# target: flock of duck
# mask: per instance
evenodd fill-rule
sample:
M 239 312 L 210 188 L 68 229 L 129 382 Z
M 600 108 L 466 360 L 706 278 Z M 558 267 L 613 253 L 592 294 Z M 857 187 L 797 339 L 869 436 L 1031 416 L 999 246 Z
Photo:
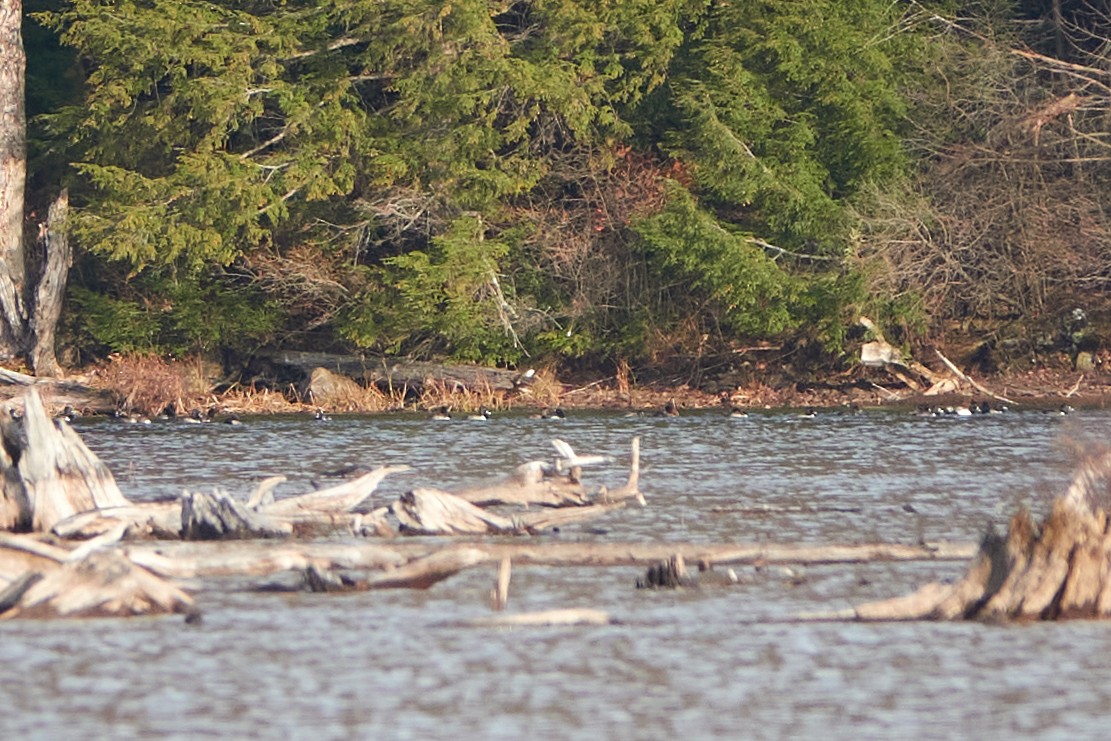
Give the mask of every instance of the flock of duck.
M 989 401 L 972 401 L 967 405 L 949 406 L 919 405 L 914 413 L 921 417 L 966 417 L 1001 414 L 1009 410 L 1005 405 L 993 406 Z M 155 418 L 164 421 L 175 421 L 185 424 L 200 424 L 218 422 L 235 427 L 243 423 L 237 414 L 222 415 L 213 407 L 204 412 L 196 407 L 187 415 L 176 415 L 171 408 Z M 493 415 L 489 408 L 483 404 L 476 413 L 453 414 L 450 406 L 444 405 L 433 410 L 427 417 L 433 421 L 448 421 L 456 419 L 475 421 L 488 421 Z M 680 415 L 679 407 L 674 400 L 670 400 L 660 409 L 627 412 L 626 417 L 676 417 Z M 557 405 L 529 415 L 528 419 L 563 420 L 568 416 L 565 410 Z M 130 424 L 151 425 L 151 417 L 121 410 L 116 412 L 114 416 L 117 420 Z M 823 414 L 832 415 L 858 415 L 864 413 L 859 404 L 854 403 Z M 726 417 L 740 419 L 749 417 L 749 411 L 743 407 L 727 404 Z M 81 414 L 68 404 L 56 418 L 73 423 Z M 1048 414 L 1067 415 L 1075 410 L 1070 404 L 1064 403 L 1054 409 L 1048 410 Z M 798 413 L 799 418 L 816 418 L 820 413 L 816 407 L 810 406 Z M 324 409 L 317 409 L 313 414 L 314 421 L 324 422 L 332 420 Z

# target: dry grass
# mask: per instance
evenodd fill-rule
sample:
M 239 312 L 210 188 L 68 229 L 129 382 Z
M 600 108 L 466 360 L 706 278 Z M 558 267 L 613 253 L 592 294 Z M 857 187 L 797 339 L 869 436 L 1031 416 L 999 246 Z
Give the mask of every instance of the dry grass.
M 210 401 L 211 376 L 214 368 L 199 357 L 178 361 L 171 361 L 153 354 L 112 355 L 106 364 L 98 368 L 95 375 L 100 381 L 99 386 L 115 395 L 121 409 L 152 415 L 158 414 L 172 404 L 180 410 L 203 406 Z
M 471 389 L 460 384 L 447 384 L 437 381 L 428 381 L 424 385 L 417 405 L 419 409 L 430 411 L 443 407 L 464 412 L 475 412 L 484 406 L 492 411 L 509 409 L 505 394 L 494 390 L 487 383 Z

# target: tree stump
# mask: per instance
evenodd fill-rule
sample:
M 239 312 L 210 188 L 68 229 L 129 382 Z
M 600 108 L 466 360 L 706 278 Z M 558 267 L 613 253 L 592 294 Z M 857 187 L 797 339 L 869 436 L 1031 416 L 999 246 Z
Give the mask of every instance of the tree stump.
M 1013 516 L 1006 536 L 986 535 L 964 578 L 952 585 L 928 584 L 910 595 L 855 607 L 854 618 L 862 620 L 968 619 L 985 620 L 1044 620 L 1111 617 L 1111 536 L 1108 511 L 1100 504 L 1106 500 L 1106 484 L 1111 474 L 1111 451 L 1083 462 L 1067 493 L 1056 500 L 1045 520 L 1039 525 L 1025 509 Z
M 65 422 L 50 418 L 36 389 L 31 388 L 24 399 L 24 415 L 18 419 L 10 414 L 0 414 L 3 453 L 0 457 L 3 479 L 3 494 L 0 503 L 0 527 L 15 529 L 30 523 L 30 530 L 48 531 L 58 522 L 81 512 L 103 508 L 128 506 L 130 502 L 121 493 L 110 471 Z

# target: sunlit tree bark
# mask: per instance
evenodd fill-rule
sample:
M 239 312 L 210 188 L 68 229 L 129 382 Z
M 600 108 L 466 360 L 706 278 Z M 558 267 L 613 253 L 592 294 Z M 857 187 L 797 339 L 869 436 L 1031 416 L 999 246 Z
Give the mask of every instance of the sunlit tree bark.
M 23 213 L 26 160 L 24 95 L 25 60 L 21 34 L 22 0 L 5 0 L 0 6 L 0 360 L 10 359 L 22 351 L 26 330 L 26 320 L 22 294 L 24 289 Z

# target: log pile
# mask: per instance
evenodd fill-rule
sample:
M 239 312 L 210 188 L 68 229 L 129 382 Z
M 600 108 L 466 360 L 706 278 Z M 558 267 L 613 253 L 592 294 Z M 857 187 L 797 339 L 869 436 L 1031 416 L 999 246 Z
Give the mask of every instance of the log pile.
M 244 501 L 223 492 L 186 492 L 174 502 L 132 503 L 123 496 L 110 472 L 63 420 L 52 420 L 34 388 L 23 401 L 23 413 L 0 413 L 0 530 L 34 532 L 0 539 L 0 617 L 115 615 L 192 611 L 192 600 L 169 580 L 195 576 L 198 569 L 154 551 L 136 552 L 119 541 L 154 537 L 185 541 L 286 539 L 339 532 L 357 535 L 435 534 L 525 534 L 593 517 L 622 508 L 630 498 L 645 503 L 639 488 L 639 442 L 635 439 L 629 478 L 619 489 L 588 492 L 582 481 L 582 467 L 605 460 L 602 456 L 579 456 L 565 441 L 552 441 L 557 453 L 551 461 L 526 462 L 505 479 L 456 492 L 416 487 L 389 506 L 363 512 L 367 500 L 386 476 L 406 470 L 408 466 L 385 466 L 335 486 L 277 500 L 272 491 L 285 477 L 268 478 Z M 301 587 L 313 591 L 346 591 L 354 589 L 425 588 L 457 572 L 491 560 L 488 551 L 474 548 L 441 548 L 407 557 L 380 547 L 324 557 L 312 556 L 303 543 L 238 562 L 223 549 L 213 554 L 228 574 L 247 575 L 295 571 L 301 574 Z

